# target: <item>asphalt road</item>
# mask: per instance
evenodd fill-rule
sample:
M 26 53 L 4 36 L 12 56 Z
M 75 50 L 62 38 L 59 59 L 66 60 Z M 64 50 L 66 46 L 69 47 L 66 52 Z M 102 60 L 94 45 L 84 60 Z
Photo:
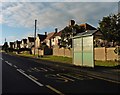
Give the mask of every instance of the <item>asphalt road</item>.
M 3 53 L 2 55 L 2 59 L 1 57 L 0 60 L 2 60 L 2 78 L 3 82 L 2 87 L 2 91 L 3 95 L 6 94 L 21 94 L 19 95 L 26 94 L 36 94 L 43 95 L 45 94 L 60 95 L 87 94 L 116 94 L 116 95 L 120 93 L 119 90 L 120 86 L 118 83 L 114 83 L 109 81 L 107 81 L 93 77 L 94 76 L 89 76 L 87 73 L 77 72 L 70 69 L 61 68 L 60 66 L 48 63 L 44 63 L 41 61 L 37 62 L 28 58 L 16 56 L 11 55 Z

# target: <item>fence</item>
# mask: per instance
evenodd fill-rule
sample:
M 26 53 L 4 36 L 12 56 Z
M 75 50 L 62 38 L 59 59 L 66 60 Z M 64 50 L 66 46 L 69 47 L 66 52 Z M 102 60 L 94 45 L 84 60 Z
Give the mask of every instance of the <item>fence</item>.
M 109 48 L 101 47 L 99 48 L 94 48 L 94 56 L 95 60 L 99 60 L 103 61 L 110 60 L 118 60 L 118 56 L 119 55 L 115 54 L 114 49 L 115 51 L 115 47 Z M 61 56 L 72 57 L 72 49 L 68 49 L 56 47 L 54 48 L 53 49 L 53 55 L 57 56 Z
M 53 48 L 53 55 L 57 56 L 61 56 L 72 57 L 72 49 L 59 48 L 57 47 L 55 48 Z
M 96 60 L 100 60 L 104 61 L 109 60 L 118 60 L 118 56 L 119 55 L 115 54 L 114 49 L 115 51 L 115 47 L 109 48 L 102 47 L 98 48 L 94 48 L 94 51 L 95 55 L 94 53 L 95 59 Z

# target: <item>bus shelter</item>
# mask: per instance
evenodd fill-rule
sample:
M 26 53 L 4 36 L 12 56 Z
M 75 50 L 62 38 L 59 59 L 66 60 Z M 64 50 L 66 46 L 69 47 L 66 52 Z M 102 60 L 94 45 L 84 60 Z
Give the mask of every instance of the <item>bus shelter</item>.
M 76 36 L 74 36 L 72 42 L 73 40 L 73 64 L 79 66 L 94 67 L 94 34 L 98 31 L 96 30 L 90 30 L 79 34 Z

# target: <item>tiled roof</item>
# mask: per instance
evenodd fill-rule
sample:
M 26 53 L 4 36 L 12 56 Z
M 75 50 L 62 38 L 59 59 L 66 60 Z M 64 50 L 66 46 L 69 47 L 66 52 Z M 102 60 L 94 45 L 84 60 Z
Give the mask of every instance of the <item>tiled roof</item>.
M 23 39 L 21 40 L 25 43 L 27 43 L 27 39 Z
M 61 36 L 62 32 L 63 31 L 60 31 L 58 32 L 53 36 Z
M 17 40 L 16 43 L 19 44 L 22 42 Z
M 96 28 L 91 25 L 87 23 L 83 24 L 80 24 L 80 26 L 85 28 L 85 30 L 98 30 Z
M 43 41 L 46 37 L 46 35 L 37 34 L 38 38 L 39 36 L 40 41 Z
M 10 42 L 10 45 L 13 45 L 14 43 L 15 42 Z
M 46 38 L 47 39 L 51 39 L 54 35 L 55 32 L 51 32 L 50 34 L 49 32 Z
M 29 42 L 34 42 L 34 37 L 28 37 Z

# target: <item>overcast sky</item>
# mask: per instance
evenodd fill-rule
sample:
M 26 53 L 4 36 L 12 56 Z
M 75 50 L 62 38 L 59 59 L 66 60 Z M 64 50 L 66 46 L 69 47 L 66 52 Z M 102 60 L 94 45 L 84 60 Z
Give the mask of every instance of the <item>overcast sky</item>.
M 104 0 L 105 2 L 97 2 L 97 0 L 84 0 L 84 2 L 79 2 L 82 0 L 74 0 L 74 1 L 74 2 L 68 2 L 68 1 L 68 0 L 63 0 L 60 1 L 66 1 L 67 2 L 61 2 L 59 1 L 61 0 L 52 0 L 50 1 L 58 1 L 56 2 L 44 2 L 49 0 L 41 0 L 41 2 L 36 2 L 39 0 L 35 0 L 32 2 L 33 0 L 27 0 L 28 1 L 32 1 L 30 2 L 26 2 L 26 0 L 24 0 L 21 2 L 16 2 L 16 1 L 16 0 L 11 0 L 13 2 L 8 2 L 9 0 L 1 0 L 0 1 L 2 1 L 2 4 L 0 4 L 0 9 L 1 7 L 2 14 L 0 14 L 0 35 L 2 36 L 0 40 L 2 40 L 0 43 L 1 44 L 3 44 L 5 37 L 9 43 L 9 41 L 11 41 L 20 40 L 29 36 L 32 36 L 34 33 L 34 20 L 37 19 L 37 33 L 41 33 L 42 34 L 45 32 L 53 32 L 56 27 L 60 30 L 64 28 L 67 24 L 68 25 L 69 20 L 73 19 L 75 20 L 77 24 L 88 23 L 96 27 L 98 26 L 98 22 L 105 16 L 107 16 L 110 14 L 116 14 L 118 11 L 118 5 L 117 1 L 119 0 L 115 0 L 112 2 L 114 0 Z M 21 1 L 21 0 L 17 0 L 18 1 Z M 73 1 L 73 0 L 69 0 L 70 1 Z M 109 1 L 111 1 L 111 2 L 107 2 Z

